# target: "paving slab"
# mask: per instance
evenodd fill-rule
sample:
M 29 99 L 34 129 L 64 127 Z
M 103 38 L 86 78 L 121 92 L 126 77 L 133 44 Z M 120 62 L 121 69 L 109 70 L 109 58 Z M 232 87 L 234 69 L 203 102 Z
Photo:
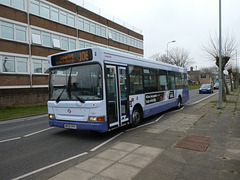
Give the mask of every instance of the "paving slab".
M 89 172 L 96 174 L 102 171 L 107 168 L 115 162 L 115 161 L 110 160 L 96 157 L 92 157 L 94 158 L 91 158 L 81 163 L 76 166 L 78 168 L 86 171 Z
M 116 180 L 130 180 L 136 176 L 141 170 L 140 168 L 135 167 L 119 163 L 118 163 L 113 164 L 113 165 L 102 172 L 99 174 L 102 176 Z
M 74 180 L 88 180 L 95 175 L 95 174 L 87 172 L 75 167 L 73 167 L 69 169 L 49 179 L 52 180 L 67 180 L 65 179 Z

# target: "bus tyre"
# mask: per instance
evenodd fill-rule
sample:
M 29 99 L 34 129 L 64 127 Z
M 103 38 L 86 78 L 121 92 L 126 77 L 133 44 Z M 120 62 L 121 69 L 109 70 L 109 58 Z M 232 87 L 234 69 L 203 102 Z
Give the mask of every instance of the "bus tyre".
M 179 110 L 182 106 L 182 100 L 180 96 L 178 98 L 178 102 L 177 107 Z
M 138 126 L 139 122 L 140 124 L 141 118 L 141 110 L 140 112 L 139 108 L 134 108 L 134 110 L 132 116 L 132 125 L 130 126 L 134 127 Z

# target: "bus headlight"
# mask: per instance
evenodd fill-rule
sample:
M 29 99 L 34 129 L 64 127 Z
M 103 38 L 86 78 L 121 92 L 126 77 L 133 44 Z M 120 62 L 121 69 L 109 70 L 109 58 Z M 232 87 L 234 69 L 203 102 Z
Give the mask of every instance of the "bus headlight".
M 103 116 L 98 117 L 96 116 L 89 116 L 88 119 L 90 121 L 96 122 L 100 122 L 105 121 L 105 117 Z
M 54 114 L 50 114 L 48 115 L 49 119 L 55 120 L 55 115 Z

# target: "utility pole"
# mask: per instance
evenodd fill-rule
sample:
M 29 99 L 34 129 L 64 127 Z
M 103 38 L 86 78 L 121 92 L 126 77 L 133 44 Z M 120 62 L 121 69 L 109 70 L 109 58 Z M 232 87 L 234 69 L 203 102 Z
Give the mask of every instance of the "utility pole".
M 219 0 L 219 108 L 222 109 L 222 57 L 221 53 L 222 53 L 221 51 L 222 47 L 221 26 L 221 0 Z

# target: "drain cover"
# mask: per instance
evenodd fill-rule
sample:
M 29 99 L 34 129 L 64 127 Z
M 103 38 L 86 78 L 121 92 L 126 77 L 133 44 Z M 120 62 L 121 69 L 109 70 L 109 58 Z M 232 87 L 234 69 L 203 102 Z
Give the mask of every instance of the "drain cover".
M 190 135 L 186 137 L 185 138 L 180 140 L 175 147 L 180 148 L 192 150 L 196 151 L 205 152 L 208 147 L 212 141 L 213 139 L 208 137 L 196 136 Z

